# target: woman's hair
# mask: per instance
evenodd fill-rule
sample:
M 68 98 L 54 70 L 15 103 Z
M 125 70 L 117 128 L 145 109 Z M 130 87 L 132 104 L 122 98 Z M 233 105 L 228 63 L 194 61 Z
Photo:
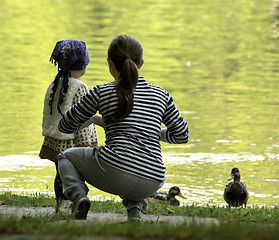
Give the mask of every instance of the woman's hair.
M 62 86 L 61 87 L 57 104 L 57 108 L 58 112 L 62 115 L 60 107 L 68 90 L 69 85 L 68 82 L 69 82 L 70 70 L 82 70 L 86 68 L 90 60 L 88 51 L 86 47 L 86 44 L 82 41 L 77 40 L 73 39 L 62 40 L 57 42 L 55 47 L 49 60 L 56 66 L 58 63 L 58 72 L 53 82 L 52 92 L 50 96 L 49 107 L 50 105 L 50 114 L 52 114 L 52 107 L 54 98 L 58 85 L 59 79 L 63 78 Z
M 105 119 L 107 123 L 114 122 L 119 122 L 126 118 L 132 110 L 134 105 L 133 100 L 134 97 L 133 92 L 137 84 L 139 76 L 138 69 L 142 63 L 143 53 L 143 49 L 140 43 L 135 39 L 129 36 L 125 35 L 119 35 L 113 39 L 109 46 L 108 51 L 108 57 L 113 63 L 115 67 L 120 74 L 118 79 L 116 79 L 116 90 L 118 98 L 118 105 L 116 111 L 112 115 Z

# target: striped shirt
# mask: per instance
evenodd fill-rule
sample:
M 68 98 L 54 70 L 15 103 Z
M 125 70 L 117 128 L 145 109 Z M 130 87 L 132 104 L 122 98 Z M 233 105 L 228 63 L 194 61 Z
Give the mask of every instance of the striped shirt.
M 110 165 L 122 170 L 141 177 L 157 181 L 163 181 L 165 176 L 165 167 L 162 159 L 160 142 L 161 122 L 167 127 L 164 133 L 165 140 L 169 143 L 178 144 L 188 143 L 188 128 L 187 124 L 176 108 L 171 97 L 166 91 L 159 87 L 149 83 L 141 76 L 134 91 L 134 107 L 130 114 L 122 121 L 118 123 L 110 123 L 104 127 L 106 136 L 106 145 L 98 149 L 98 158 Z M 113 113 L 117 109 L 118 100 L 114 82 L 96 86 L 85 95 L 82 100 L 65 113 L 59 124 L 59 130 L 64 133 L 72 133 L 78 130 L 80 126 L 99 111 L 104 120 Z

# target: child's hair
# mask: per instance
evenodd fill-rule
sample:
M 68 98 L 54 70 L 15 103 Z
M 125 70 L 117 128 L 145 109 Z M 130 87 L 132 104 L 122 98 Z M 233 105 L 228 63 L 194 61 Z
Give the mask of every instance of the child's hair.
M 89 54 L 85 43 L 81 41 L 73 39 L 69 39 L 63 40 L 57 42 L 55 47 L 49 60 L 56 66 L 58 63 L 58 73 L 53 81 L 53 85 L 52 92 L 50 96 L 49 107 L 50 105 L 50 114 L 52 114 L 52 106 L 54 98 L 58 85 L 60 78 L 63 78 L 62 86 L 60 90 L 57 106 L 58 112 L 62 114 L 60 107 L 67 92 L 68 88 L 68 83 L 70 74 L 70 70 L 82 70 L 86 68 L 89 62 Z
M 106 121 L 107 123 L 116 122 L 120 122 L 129 115 L 133 108 L 133 92 L 137 84 L 139 76 L 138 69 L 142 61 L 143 55 L 143 49 L 140 43 L 135 39 L 129 36 L 125 35 L 119 35 L 113 39 L 109 46 L 108 51 L 108 57 L 113 63 L 115 67 L 120 74 L 119 78 L 116 81 L 116 90 L 118 98 L 118 105 L 116 110 Z

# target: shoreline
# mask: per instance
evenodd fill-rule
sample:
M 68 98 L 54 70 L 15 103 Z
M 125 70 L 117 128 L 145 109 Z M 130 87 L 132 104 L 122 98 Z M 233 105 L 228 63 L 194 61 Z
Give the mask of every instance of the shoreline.
M 11 217 L 15 217 L 18 219 L 24 218 L 30 216 L 32 217 L 49 216 L 50 218 L 55 215 L 55 207 L 21 207 L 6 205 L 0 205 L 0 215 L 10 216 Z M 184 223 L 190 223 L 194 222 L 199 224 L 218 225 L 220 220 L 214 218 L 200 217 L 180 216 L 174 215 L 152 214 L 144 214 L 144 220 L 150 222 L 157 223 L 166 222 L 172 225 L 176 225 Z M 72 221 L 87 223 L 93 222 L 104 223 L 123 223 L 127 222 L 127 215 L 125 214 L 109 212 L 94 212 L 90 210 L 88 213 L 86 220 L 74 220 Z

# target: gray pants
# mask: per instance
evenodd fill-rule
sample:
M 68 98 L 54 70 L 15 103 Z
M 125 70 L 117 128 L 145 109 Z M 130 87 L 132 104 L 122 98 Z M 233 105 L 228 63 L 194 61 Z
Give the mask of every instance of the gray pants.
M 85 183 L 85 181 L 91 185 L 103 191 L 120 196 L 124 205 L 128 210 L 134 207 L 138 207 L 145 211 L 147 210 L 147 204 L 144 199 L 148 197 L 158 190 L 163 184 L 163 182 L 152 181 L 129 173 L 116 168 L 98 159 L 98 148 L 71 148 L 58 155 L 58 168 L 62 181 L 64 195 L 70 199 L 79 194 L 86 196 L 89 190 Z

